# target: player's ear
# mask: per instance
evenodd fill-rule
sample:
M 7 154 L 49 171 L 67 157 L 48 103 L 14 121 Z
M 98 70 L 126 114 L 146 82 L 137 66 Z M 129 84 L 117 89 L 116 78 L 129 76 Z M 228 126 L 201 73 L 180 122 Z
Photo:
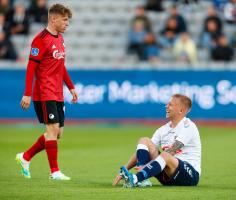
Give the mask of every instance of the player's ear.
M 49 16 L 49 20 L 53 22 L 55 22 L 56 18 L 56 14 L 50 14 Z

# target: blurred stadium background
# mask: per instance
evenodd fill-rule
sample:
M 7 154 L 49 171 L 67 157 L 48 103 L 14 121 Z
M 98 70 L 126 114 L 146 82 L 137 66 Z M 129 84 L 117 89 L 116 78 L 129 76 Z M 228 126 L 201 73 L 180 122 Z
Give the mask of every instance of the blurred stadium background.
M 0 16 L 0 33 L 5 32 L 5 36 L 0 36 L 0 89 L 1 93 L 0 106 L 0 157 L 6 161 L 0 163 L 0 199 L 51 199 L 150 199 L 154 196 L 160 199 L 236 199 L 235 186 L 235 166 L 234 145 L 235 138 L 236 70 L 236 10 L 231 12 L 229 3 L 233 3 L 235 9 L 236 1 L 218 0 L 178 0 L 120 0 L 116 1 L 108 0 L 40 0 L 36 1 L 24 0 L 0 0 L 0 12 L 5 20 Z M 32 163 L 32 174 L 34 178 L 31 182 L 21 179 L 12 160 L 17 152 L 24 149 L 42 133 L 43 127 L 38 128 L 38 124 L 32 107 L 26 111 L 22 111 L 19 105 L 24 89 L 25 73 L 30 46 L 32 39 L 45 25 L 45 16 L 50 5 L 57 2 L 68 5 L 73 11 L 73 18 L 64 36 L 66 48 L 66 64 L 73 81 L 79 94 L 79 103 L 71 106 L 68 91 L 65 87 L 66 117 L 66 125 L 72 122 L 74 126 L 66 126 L 64 139 L 60 142 L 60 163 L 66 174 L 73 176 L 72 182 L 66 184 L 47 182 L 48 169 L 45 155 L 40 154 Z M 165 120 L 165 105 L 173 93 L 184 93 L 193 99 L 193 108 L 189 116 L 199 125 L 203 146 L 203 173 L 199 187 L 195 189 L 185 188 L 175 188 L 171 189 L 159 187 L 158 183 L 154 180 L 154 188 L 142 193 L 138 190 L 128 191 L 111 187 L 111 183 L 120 165 L 125 163 L 133 150 L 139 137 L 144 136 L 151 136 L 160 123 Z M 143 6 L 147 7 L 147 2 L 156 4 L 155 11 L 145 10 L 146 16 L 150 21 L 151 27 L 148 31 L 142 30 L 133 38 L 145 39 L 133 49 L 130 48 L 132 28 L 137 18 L 142 21 L 144 17 L 137 17 L 137 7 Z M 184 20 L 186 27 L 179 31 L 179 25 L 165 35 L 164 27 L 171 14 L 173 3 Z M 210 20 L 221 24 L 222 29 L 218 27 L 209 34 L 204 28 L 204 22 Z M 186 31 L 191 38 L 190 46 L 178 43 Z M 13 15 L 13 10 L 20 5 L 27 11 L 17 17 Z M 15 19 L 26 28 L 9 28 Z M 176 36 L 168 41 L 164 40 L 166 35 Z M 40 188 L 42 196 L 34 196 Z M 38 10 L 36 4 L 41 1 L 42 7 Z M 215 12 L 208 9 L 215 4 Z M 6 49 L 10 50 L 11 54 L 6 54 Z M 90 127 L 90 122 L 98 123 Z M 140 46 L 142 50 L 140 55 Z
M 76 119 L 164 119 L 164 105 L 173 93 L 185 93 L 193 99 L 194 107 L 190 117 L 196 119 L 235 120 L 234 110 L 236 101 L 235 82 L 236 57 L 234 53 L 236 48 L 235 44 L 236 32 L 234 9 L 231 22 L 228 18 L 226 7 L 230 4 L 235 5 L 235 1 L 213 1 L 193 0 L 189 1 L 181 0 L 177 1 L 169 0 L 162 1 L 134 0 L 121 0 L 117 1 L 103 0 L 96 1 L 92 0 L 81 1 L 71 0 L 64 1 L 45 0 L 23 1 L 19 0 L 11 1 L 6 1 L 8 6 L 1 6 L 2 14 L 6 16 L 2 31 L 6 33 L 5 41 L 10 41 L 15 49 L 16 57 L 0 58 L 1 91 L 5 92 L 1 97 L 0 114 L 0 119 L 34 119 L 34 113 L 32 109 L 28 112 L 21 111 L 18 105 L 22 95 L 24 86 L 25 71 L 31 42 L 36 33 L 45 27 L 48 7 L 52 4 L 57 2 L 66 3 L 73 11 L 73 18 L 67 31 L 64 35 L 66 47 L 66 63 L 80 96 L 79 104 L 72 107 L 69 103 L 69 94 L 65 88 L 65 98 L 67 105 L 67 118 Z M 191 45 L 183 44 L 176 47 L 186 31 L 189 35 Z M 171 18 L 176 20 L 176 25 L 165 29 L 167 21 Z M 216 29 L 206 28 L 208 20 L 218 24 Z M 220 43 L 220 36 L 226 37 L 224 44 Z M 142 23 L 140 31 L 136 26 L 137 21 Z M 213 49 L 217 49 L 219 53 L 213 53 Z M 15 28 L 20 24 L 23 28 Z M 176 12 L 172 10 L 174 4 Z

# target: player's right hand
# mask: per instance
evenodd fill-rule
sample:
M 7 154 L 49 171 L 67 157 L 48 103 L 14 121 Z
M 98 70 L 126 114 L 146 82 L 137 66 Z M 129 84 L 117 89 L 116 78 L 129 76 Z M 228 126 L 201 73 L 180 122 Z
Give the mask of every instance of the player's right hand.
M 23 96 L 21 101 L 20 104 L 23 110 L 25 110 L 29 108 L 31 100 L 31 97 L 29 96 Z
M 122 178 L 122 177 L 119 173 L 119 176 L 118 174 L 113 183 L 113 186 L 115 186 L 119 183 Z

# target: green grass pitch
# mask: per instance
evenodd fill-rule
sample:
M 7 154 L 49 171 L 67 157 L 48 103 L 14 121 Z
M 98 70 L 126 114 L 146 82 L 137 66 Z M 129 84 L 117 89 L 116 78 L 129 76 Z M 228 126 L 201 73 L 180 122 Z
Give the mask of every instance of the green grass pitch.
M 31 172 L 32 178 L 29 180 L 24 179 L 19 172 L 19 168 L 14 160 L 15 154 L 24 150 L 41 134 L 44 129 L 35 125 L 21 126 L 23 125 L 0 126 L 0 200 L 22 200 L 49 200 L 54 199 L 59 200 L 76 199 L 83 200 L 88 199 L 115 200 L 122 199 L 137 200 L 141 199 L 150 200 L 154 199 L 161 200 L 175 199 L 179 200 L 188 199 L 226 200 L 231 199 L 236 199 L 236 133 L 235 128 L 228 128 L 200 127 L 201 138 L 202 142 L 202 175 L 198 187 L 166 187 L 162 186 L 153 177 L 151 180 L 154 186 L 150 188 L 144 188 L 124 189 L 121 185 L 113 188 L 112 183 L 121 165 L 125 164 L 132 152 L 135 150 L 137 141 L 141 136 L 147 136 L 151 137 L 156 128 L 152 126 L 111 124 L 107 125 L 99 124 L 101 125 L 88 125 L 66 126 L 63 138 L 59 143 L 59 163 L 60 167 L 65 174 L 72 177 L 72 180 L 67 182 L 56 182 L 49 179 L 49 169 L 46 155 L 44 151 L 34 157 L 31 163 Z

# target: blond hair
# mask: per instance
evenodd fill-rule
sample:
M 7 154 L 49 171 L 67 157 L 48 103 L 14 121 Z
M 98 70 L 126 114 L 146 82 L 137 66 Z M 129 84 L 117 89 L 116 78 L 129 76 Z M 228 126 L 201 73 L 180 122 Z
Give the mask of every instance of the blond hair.
M 180 94 L 175 94 L 171 97 L 178 98 L 179 99 L 181 104 L 186 108 L 187 108 L 187 109 L 189 112 L 192 106 L 192 100 L 188 97 L 186 95 Z

